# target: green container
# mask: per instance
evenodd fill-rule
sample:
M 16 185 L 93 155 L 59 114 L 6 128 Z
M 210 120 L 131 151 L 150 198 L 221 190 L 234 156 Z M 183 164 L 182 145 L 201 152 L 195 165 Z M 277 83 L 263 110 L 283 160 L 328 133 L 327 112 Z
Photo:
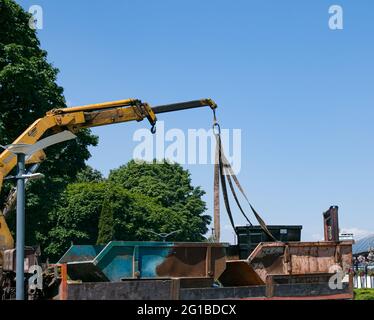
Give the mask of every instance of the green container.
M 237 240 L 239 252 L 239 259 L 246 259 L 250 254 L 257 246 L 260 242 L 273 242 L 273 240 L 264 232 L 260 226 L 236 226 L 237 236 Z M 301 241 L 301 235 L 302 225 L 295 225 L 291 226 L 287 225 L 271 225 L 267 226 L 269 230 L 278 241 L 284 242 Z

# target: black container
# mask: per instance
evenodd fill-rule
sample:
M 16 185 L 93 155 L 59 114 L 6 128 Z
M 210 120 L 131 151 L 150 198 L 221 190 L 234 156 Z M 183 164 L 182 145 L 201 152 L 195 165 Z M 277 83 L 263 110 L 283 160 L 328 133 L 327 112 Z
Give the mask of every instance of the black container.
M 239 254 L 239 259 L 246 259 L 250 254 L 256 247 L 260 242 L 273 242 L 273 240 L 264 232 L 260 226 L 236 226 L 237 235 L 237 239 Z M 276 239 L 283 242 L 300 241 L 301 239 L 301 234 L 302 226 L 298 225 L 291 226 L 283 225 L 267 225 L 269 230 Z

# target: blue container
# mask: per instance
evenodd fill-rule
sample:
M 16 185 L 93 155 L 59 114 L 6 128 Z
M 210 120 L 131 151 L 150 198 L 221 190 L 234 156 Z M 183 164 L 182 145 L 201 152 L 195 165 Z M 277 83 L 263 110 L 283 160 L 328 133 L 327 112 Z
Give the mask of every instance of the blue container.
M 139 242 L 113 241 L 104 246 L 82 245 L 75 245 L 71 246 L 58 263 L 66 263 L 68 267 L 68 275 L 73 280 L 80 280 L 84 282 L 109 281 L 119 281 L 128 279 L 181 277 L 210 278 L 223 272 L 226 261 L 226 250 L 227 245 L 212 243 L 185 243 L 163 242 Z

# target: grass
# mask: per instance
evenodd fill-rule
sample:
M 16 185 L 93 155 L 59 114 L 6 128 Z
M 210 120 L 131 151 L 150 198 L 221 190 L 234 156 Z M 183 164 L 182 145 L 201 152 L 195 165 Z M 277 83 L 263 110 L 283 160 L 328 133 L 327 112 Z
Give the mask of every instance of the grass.
M 374 289 L 354 289 L 354 300 L 374 300 Z

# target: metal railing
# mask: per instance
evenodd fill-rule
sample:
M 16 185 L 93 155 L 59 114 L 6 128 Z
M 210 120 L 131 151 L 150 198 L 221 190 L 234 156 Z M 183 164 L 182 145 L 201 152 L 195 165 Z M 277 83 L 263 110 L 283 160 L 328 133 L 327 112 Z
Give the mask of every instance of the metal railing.
M 362 266 L 358 267 L 356 266 L 353 271 L 353 284 L 354 288 L 358 289 L 362 289 L 367 288 L 374 289 L 374 266 L 366 267 Z
M 372 275 L 355 275 L 353 278 L 353 284 L 355 289 L 360 289 L 369 288 L 374 289 L 374 276 Z

